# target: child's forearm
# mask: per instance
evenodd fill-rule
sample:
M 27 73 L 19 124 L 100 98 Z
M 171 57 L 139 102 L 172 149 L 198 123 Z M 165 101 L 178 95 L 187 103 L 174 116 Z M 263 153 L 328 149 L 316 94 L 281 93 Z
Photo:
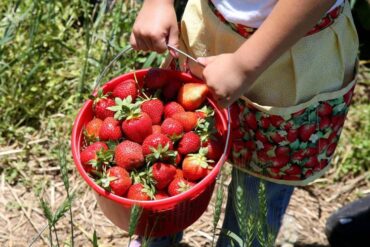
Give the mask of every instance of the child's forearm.
M 279 57 L 309 31 L 323 16 L 330 8 L 334 4 L 335 0 L 307 0 L 303 1 L 289 0 L 279 0 L 269 16 L 260 27 L 234 54 L 242 67 L 246 73 L 254 73 L 257 77 L 275 61 Z

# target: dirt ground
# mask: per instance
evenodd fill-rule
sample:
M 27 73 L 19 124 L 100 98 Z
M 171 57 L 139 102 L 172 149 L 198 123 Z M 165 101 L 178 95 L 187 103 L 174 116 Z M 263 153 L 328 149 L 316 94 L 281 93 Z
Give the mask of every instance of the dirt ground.
M 352 200 L 360 193 L 368 193 L 369 183 L 365 175 L 339 183 L 330 183 L 330 177 L 334 171 L 328 173 L 326 177 L 321 179 L 309 186 L 295 190 L 285 217 L 283 225 L 278 237 L 277 246 L 328 246 L 324 231 L 325 222 L 328 216 L 347 202 Z M 28 246 L 37 235 L 46 225 L 46 221 L 39 204 L 38 200 L 32 191 L 28 191 L 20 185 L 11 186 L 5 182 L 4 175 L 0 181 L 0 226 L 0 246 Z M 74 183 L 73 189 L 77 194 L 73 207 L 73 212 L 76 246 L 90 246 L 94 229 L 97 231 L 99 246 L 127 246 L 128 235 L 108 221 L 101 212 L 91 191 L 77 173 L 73 172 L 71 179 Z M 186 246 L 211 246 L 214 203 L 213 199 L 208 209 L 198 221 L 186 230 L 182 243 Z M 49 200 L 53 208 L 61 204 L 65 197 L 64 189 L 61 181 L 50 182 L 49 188 L 43 192 L 43 196 Z M 57 225 L 59 241 L 65 241 L 70 228 L 68 217 L 64 217 Z M 48 230 L 46 229 L 32 246 L 47 246 L 48 240 Z M 56 171 L 50 169 L 50 176 Z

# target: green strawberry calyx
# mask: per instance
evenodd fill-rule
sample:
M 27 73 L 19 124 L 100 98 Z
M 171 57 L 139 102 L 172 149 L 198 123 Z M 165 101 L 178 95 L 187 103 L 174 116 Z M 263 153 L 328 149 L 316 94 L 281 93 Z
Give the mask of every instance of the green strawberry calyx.
M 108 109 L 114 112 L 115 112 L 114 117 L 115 119 L 120 120 L 128 120 L 134 118 L 139 117 L 141 112 L 140 108 L 140 104 L 138 102 L 134 103 L 132 102 L 132 98 L 133 97 L 129 96 L 124 99 L 123 100 L 117 97 L 115 99 L 115 106 L 108 107 Z
M 206 148 L 200 148 L 199 152 L 195 154 L 188 154 L 188 158 L 189 157 L 194 161 L 201 167 L 205 169 L 210 169 L 209 163 L 214 163 L 214 161 L 212 160 L 207 160 L 206 156 L 208 151 L 208 149 Z
M 156 147 L 158 148 L 152 147 L 150 147 L 151 153 L 151 154 L 146 155 L 145 159 L 148 164 L 152 164 L 158 161 L 168 161 L 168 159 L 170 163 L 175 164 L 175 160 L 177 155 L 177 151 L 171 150 L 169 150 L 169 143 L 167 143 L 163 148 L 161 144 L 160 144 Z

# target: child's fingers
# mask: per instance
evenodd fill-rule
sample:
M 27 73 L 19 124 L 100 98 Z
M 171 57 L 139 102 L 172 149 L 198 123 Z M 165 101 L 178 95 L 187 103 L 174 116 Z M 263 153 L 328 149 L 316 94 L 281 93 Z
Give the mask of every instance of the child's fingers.
M 176 25 L 171 27 L 169 31 L 168 42 L 168 44 L 176 48 L 180 47 L 179 46 L 179 33 L 177 25 L 177 22 Z M 173 57 L 178 58 L 178 53 L 172 50 L 170 50 L 170 52 Z
M 156 38 L 152 39 L 153 47 L 152 47 L 154 51 L 159 52 L 157 53 L 162 53 L 166 51 L 167 50 L 166 39 L 165 37 L 159 38 L 161 37 L 154 37 Z
M 137 42 L 135 37 L 133 33 L 131 33 L 130 38 L 130 44 L 134 50 L 138 50 Z

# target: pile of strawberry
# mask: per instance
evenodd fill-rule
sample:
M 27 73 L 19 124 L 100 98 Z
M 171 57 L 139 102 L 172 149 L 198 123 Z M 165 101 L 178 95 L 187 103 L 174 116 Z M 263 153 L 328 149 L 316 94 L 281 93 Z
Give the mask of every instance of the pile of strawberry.
M 104 94 L 100 91 L 94 99 L 93 109 L 94 117 L 85 127 L 84 134 L 85 147 L 80 154 L 81 162 L 85 169 L 101 187 L 119 196 L 135 200 L 158 200 L 179 194 L 189 189 L 206 176 L 217 162 L 222 154 L 223 144 L 219 135 L 215 130 L 213 110 L 207 104 L 208 87 L 204 84 L 198 83 L 183 83 L 175 78 L 170 78 L 166 70 L 152 69 L 147 72 L 142 82 L 132 79 L 121 82 L 112 91 Z

